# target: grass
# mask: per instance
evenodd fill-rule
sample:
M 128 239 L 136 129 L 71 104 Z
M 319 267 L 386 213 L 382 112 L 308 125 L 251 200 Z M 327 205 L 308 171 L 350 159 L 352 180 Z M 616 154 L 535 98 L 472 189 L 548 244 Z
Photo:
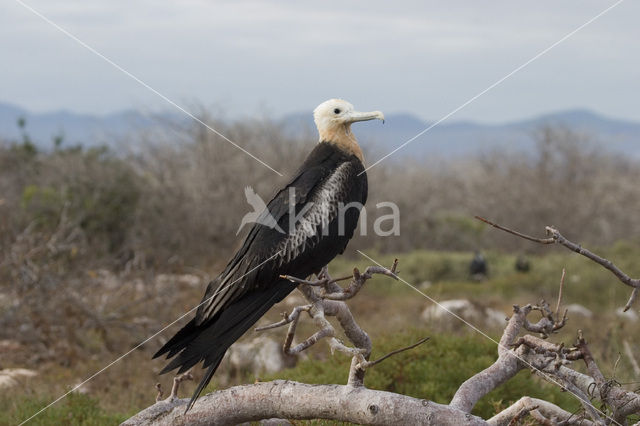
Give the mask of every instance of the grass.
M 100 406 L 100 400 L 83 394 L 71 393 L 68 397 L 44 411 L 28 423 L 32 425 L 71 425 L 98 426 L 118 424 L 130 417 L 125 414 L 108 412 Z M 10 402 L 3 397 L 0 403 L 0 424 L 5 425 L 17 424 L 28 418 L 55 399 L 54 395 L 31 397 L 23 395 Z
M 567 270 L 563 304 L 578 303 L 594 311 L 593 319 L 571 318 L 564 330 L 550 339 L 555 342 L 573 343 L 577 328 L 583 329 L 601 368 L 608 378 L 631 382 L 634 375 L 625 356 L 618 359 L 625 338 L 632 344 L 640 329 L 639 324 L 618 318 L 613 312 L 625 303 L 630 291 L 608 272 L 584 258 L 561 248 L 550 247 L 544 255 L 530 256 L 531 271 L 525 275 L 514 270 L 515 254 L 485 253 L 490 269 L 490 278 L 482 283 L 468 281 L 466 269 L 473 253 L 422 251 L 396 255 L 366 254 L 386 265 L 390 265 L 395 257 L 400 258 L 399 271 L 404 280 L 414 285 L 430 282 L 423 290 L 437 301 L 462 298 L 509 313 L 513 303 L 533 303 L 543 298 L 555 305 L 562 268 Z M 431 303 L 406 285 L 384 277 L 376 277 L 369 281 L 359 295 L 349 303 L 357 320 L 373 338 L 374 358 L 427 336 L 432 339 L 414 350 L 395 356 L 367 372 L 366 385 L 371 388 L 401 393 L 447 404 L 461 383 L 493 362 L 497 355 L 495 343 L 465 328 L 451 332 L 421 321 L 420 312 Z M 34 419 L 31 424 L 109 425 L 118 423 L 152 403 L 155 397 L 154 384 L 160 380 L 166 390 L 170 388 L 170 377 L 156 375 L 164 362 L 149 360 L 154 347 L 134 352 L 91 382 L 87 394 L 72 394 Z M 40 365 L 40 376 L 9 392 L 0 394 L 0 424 L 15 424 L 25 419 L 66 391 L 81 378 L 89 376 L 120 354 L 115 354 L 108 359 L 77 360 L 53 365 Z M 474 413 L 487 418 L 524 395 L 546 399 L 572 412 L 579 407 L 573 397 L 523 371 L 512 380 L 485 396 L 474 409 Z M 311 383 L 346 383 L 349 359 L 341 354 L 331 356 L 325 342 L 309 350 L 309 357 L 294 368 L 260 378 L 264 380 L 282 378 Z M 640 246 L 630 243 L 619 243 L 612 247 L 591 249 L 613 261 L 632 276 L 640 276 L 640 266 L 637 262 Z M 357 265 L 362 272 L 371 262 L 366 259 L 341 257 L 332 263 L 330 270 L 334 276 L 347 274 Z M 305 316 L 298 328 L 297 341 L 315 331 Z M 278 320 L 279 313 L 291 308 L 280 304 L 269 312 L 265 321 Z M 254 376 L 245 373 L 224 385 L 253 382 Z M 181 396 L 190 395 L 195 385 L 191 382 L 181 389 Z M 268 332 L 275 339 L 282 339 L 284 330 Z M 497 339 L 500 330 L 493 330 L 490 335 Z M 209 391 L 220 385 L 216 378 Z
M 399 268 L 401 277 L 414 286 L 430 282 L 429 294 L 436 297 L 457 297 L 491 299 L 510 299 L 509 302 L 518 303 L 517 298 L 534 297 L 529 303 L 544 297 L 547 301 L 556 300 L 562 269 L 566 269 L 567 276 L 563 294 L 567 303 L 578 303 L 594 310 L 602 311 L 624 305 L 630 293 L 628 288 L 622 284 L 608 271 L 584 257 L 560 247 L 550 247 L 544 255 L 529 256 L 532 270 L 528 273 L 517 273 L 514 267 L 517 255 L 490 251 L 485 254 L 489 267 L 489 279 L 481 283 L 473 282 L 468 279 L 468 265 L 472 257 L 472 253 L 417 250 L 409 254 L 380 255 L 375 253 L 366 253 L 372 258 L 386 266 L 392 264 L 394 258 L 398 257 L 400 261 Z M 636 261 L 640 253 L 640 245 L 621 241 L 611 248 L 591 248 L 615 263 L 631 276 L 640 276 L 640 264 Z M 347 274 L 355 265 L 362 270 L 373 262 L 361 256 L 354 259 L 338 258 L 331 264 L 335 275 Z M 379 281 L 366 284 L 368 290 L 382 296 L 411 290 L 401 285 L 390 285 Z

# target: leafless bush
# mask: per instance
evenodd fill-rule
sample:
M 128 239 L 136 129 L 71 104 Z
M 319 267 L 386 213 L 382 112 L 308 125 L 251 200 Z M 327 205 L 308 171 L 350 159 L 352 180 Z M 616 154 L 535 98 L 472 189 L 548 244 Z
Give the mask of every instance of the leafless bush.
M 386 238 L 385 247 L 394 250 L 409 250 L 415 247 L 428 247 L 442 249 L 471 249 L 492 247 L 504 249 L 536 249 L 521 241 L 490 233 L 473 221 L 473 215 L 488 215 L 499 221 L 505 221 L 526 232 L 533 232 L 537 223 L 550 223 L 563 229 L 568 236 L 579 235 L 586 242 L 594 242 L 607 245 L 640 233 L 640 222 L 632 212 L 640 209 L 640 188 L 636 183 L 640 177 L 640 168 L 637 163 L 603 151 L 594 140 L 567 128 L 541 128 L 536 135 L 537 143 L 535 152 L 492 152 L 466 159 L 431 163 L 426 158 L 424 163 L 413 163 L 392 169 L 386 165 L 371 169 L 372 201 L 388 199 L 398 202 L 402 213 L 401 238 Z
M 0 146 L 0 321 L 3 326 L 0 337 L 13 338 L 12 330 L 23 328 L 24 343 L 44 345 L 48 350 L 65 341 L 76 351 L 128 347 L 143 336 L 145 328 L 160 325 L 155 307 L 166 305 L 167 294 L 156 287 L 153 277 L 158 271 L 192 272 L 194 267 L 203 278 L 220 267 L 241 239 L 235 235 L 243 212 L 247 211 L 243 187 L 250 185 L 266 199 L 287 181 L 200 125 L 167 123 L 160 131 L 130 139 L 131 151 L 114 153 L 103 149 L 59 148 L 50 152 L 37 152 L 19 144 Z M 416 159 L 384 162 L 370 170 L 369 232 L 377 201 L 394 201 L 402 212 L 400 237 L 355 237 L 350 248 L 375 248 L 384 252 L 431 248 L 439 249 L 522 248 L 522 243 L 487 231 L 471 217 L 490 212 L 491 217 L 527 231 L 542 220 L 562 228 L 568 236 L 577 235 L 603 245 L 640 233 L 640 217 L 630 213 L 640 210 L 640 168 L 630 161 L 602 153 L 581 136 L 564 129 L 541 129 L 537 152 L 516 154 L 496 152 L 479 157 L 436 164 Z M 213 123 L 217 129 L 287 176 L 300 164 L 315 140 L 293 140 L 274 122 L 257 120 L 239 123 Z M 96 270 L 114 273 L 122 287 L 117 294 L 97 286 Z M 148 324 L 118 338 L 118 324 Z M 144 309 L 135 309 L 129 301 L 147 297 Z M 183 294 L 183 298 L 197 300 L 199 288 Z M 200 116 L 211 123 L 206 110 Z
M 286 183 L 286 178 L 303 159 L 305 152 L 302 142 L 286 138 L 278 126 L 269 122 L 257 121 L 249 123 L 228 125 L 214 123 L 230 140 L 241 142 L 244 149 L 257 155 L 264 161 L 286 176 L 282 178 L 203 126 L 172 127 L 165 140 L 142 141 L 144 148 L 131 160 L 136 170 L 143 180 L 144 189 L 136 214 L 135 250 L 145 254 L 146 258 L 162 262 L 168 259 L 183 264 L 206 264 L 214 260 L 223 261 L 239 239 L 236 235 L 243 212 L 248 209 L 244 194 L 244 186 L 252 186 L 259 195 L 266 199 L 272 196 L 275 190 Z M 210 122 L 205 112 L 202 120 Z

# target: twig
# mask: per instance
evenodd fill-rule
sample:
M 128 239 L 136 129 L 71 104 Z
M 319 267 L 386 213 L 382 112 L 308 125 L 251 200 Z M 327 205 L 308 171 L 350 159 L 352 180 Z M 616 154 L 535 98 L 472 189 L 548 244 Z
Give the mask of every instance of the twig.
M 280 278 L 286 279 L 292 282 L 295 282 L 300 284 L 304 284 L 312 286 L 323 286 L 329 283 L 329 279 L 323 279 L 312 281 L 299 278 L 287 275 L 280 275 Z
M 558 298 L 555 314 L 555 317 L 558 318 L 559 309 L 561 304 L 562 298 L 563 289 L 565 278 L 565 272 L 566 274 L 565 268 L 563 268 L 560 282 Z M 566 312 L 565 315 L 566 317 Z
M 321 295 L 322 298 L 328 300 L 347 300 L 353 298 L 362 288 L 368 279 L 369 279 L 375 274 L 381 274 L 392 278 L 398 281 L 398 278 L 395 271 L 399 260 L 395 259 L 394 263 L 391 269 L 378 266 L 368 266 L 364 273 L 360 273 L 359 268 L 354 268 L 351 282 L 345 290 L 337 286 L 336 291 L 326 294 Z M 332 280 L 332 282 L 336 282 L 336 280 Z
M 178 392 L 180 385 L 183 381 L 191 380 L 195 379 L 194 378 L 190 370 L 184 373 L 176 376 L 175 376 L 173 380 L 173 385 L 171 391 L 171 393 L 168 399 L 172 400 L 178 397 Z
M 599 264 L 613 273 L 622 283 L 635 289 L 640 288 L 640 280 L 631 278 L 612 262 L 588 250 L 583 248 L 579 245 L 568 240 L 563 236 L 560 233 L 557 229 L 547 226 L 545 229 L 550 236 L 560 244 L 573 251 L 586 257 Z
M 636 377 L 640 377 L 640 366 L 639 366 L 637 361 L 634 356 L 633 352 L 630 345 L 627 340 L 623 340 L 623 344 L 626 356 L 628 357 Z
M 298 319 L 299 316 L 302 311 L 310 312 L 309 311 L 312 307 L 312 305 L 307 305 L 299 306 L 295 307 L 290 315 L 283 313 L 283 319 L 278 322 L 255 328 L 254 330 L 257 332 L 263 331 L 280 327 L 290 323 Z
M 362 369 L 366 369 L 371 367 L 382 362 L 390 357 L 405 351 L 410 350 L 424 343 L 430 339 L 430 337 L 426 337 L 409 346 L 395 350 L 381 357 L 374 361 L 365 361 L 358 364 L 357 367 Z
M 556 229 L 550 226 L 545 227 L 546 233 L 551 236 L 547 238 L 538 238 L 529 236 L 492 222 L 479 216 L 475 216 L 475 218 L 496 228 L 525 239 L 542 244 L 551 244 L 556 243 L 562 245 L 570 250 L 588 258 L 611 272 L 624 284 L 632 288 L 632 292 L 628 301 L 624 308 L 625 313 L 636 299 L 640 290 L 640 279 L 636 279 L 632 278 L 625 273 L 611 261 L 600 256 L 567 239 Z
M 528 331 L 539 333 L 546 339 L 551 334 L 556 332 L 566 325 L 568 310 L 565 311 L 561 320 L 556 314 L 555 318 L 547 302 L 543 300 L 541 300 L 540 304 L 532 306 L 528 305 L 529 309 L 539 311 L 543 317 L 536 323 L 531 324 L 525 316 L 523 328 Z
M 628 301 L 623 309 L 624 312 L 628 311 L 633 303 L 634 303 L 637 297 L 640 290 L 639 288 L 634 288 L 632 292 Z
M 155 388 L 156 386 L 157 394 L 155 400 L 157 402 L 158 402 L 162 399 L 163 393 L 161 383 L 156 383 Z
M 475 218 L 492 226 L 498 229 L 530 241 L 539 243 L 544 244 L 552 244 L 556 241 L 552 238 L 539 238 L 527 235 L 511 229 L 490 221 L 482 217 L 476 215 Z
M 306 284 L 312 286 L 324 286 L 346 280 L 350 279 L 354 276 L 349 275 L 333 279 L 329 276 L 325 266 L 322 271 L 318 274 L 319 280 L 308 280 L 295 277 L 288 275 L 280 275 L 280 278 L 287 279 L 287 280 L 301 284 Z

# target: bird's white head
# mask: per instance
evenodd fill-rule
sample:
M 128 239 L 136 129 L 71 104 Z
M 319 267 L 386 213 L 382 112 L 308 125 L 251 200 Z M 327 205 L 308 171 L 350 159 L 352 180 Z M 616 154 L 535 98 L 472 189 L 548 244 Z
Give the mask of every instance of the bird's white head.
M 330 99 L 320 104 L 314 111 L 314 120 L 319 133 L 319 141 L 333 143 L 345 150 L 358 156 L 363 161 L 362 152 L 357 142 L 350 129 L 351 124 L 358 121 L 366 121 L 376 119 L 384 121 L 384 115 L 381 111 L 363 112 L 355 111 L 353 105 L 346 101 L 341 99 Z

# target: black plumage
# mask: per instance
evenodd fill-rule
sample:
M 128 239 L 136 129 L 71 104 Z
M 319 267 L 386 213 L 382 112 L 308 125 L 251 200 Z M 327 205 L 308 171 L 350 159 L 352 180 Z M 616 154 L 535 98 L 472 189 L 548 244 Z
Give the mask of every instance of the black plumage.
M 479 278 L 487 276 L 488 272 L 488 268 L 486 259 L 484 257 L 480 252 L 476 252 L 469 266 L 469 273 L 471 277 Z
M 270 213 L 285 233 L 259 224 L 253 226 L 241 247 L 220 275 L 209 284 L 195 317 L 174 336 L 155 354 L 153 358 L 166 354 L 171 360 L 162 373 L 178 368 L 182 373 L 203 360 L 203 367 L 208 369 L 188 405 L 188 410 L 212 377 L 228 348 L 248 330 L 268 309 L 295 289 L 297 285 L 279 277 L 289 275 L 303 278 L 317 272 L 337 255 L 343 252 L 357 225 L 361 207 L 365 204 L 367 196 L 367 180 L 361 160 L 339 144 L 321 142 L 313 150 L 290 182 L 270 201 L 264 214 Z M 300 219 L 290 227 L 289 223 L 292 211 Z M 352 207 L 343 208 L 351 203 Z

